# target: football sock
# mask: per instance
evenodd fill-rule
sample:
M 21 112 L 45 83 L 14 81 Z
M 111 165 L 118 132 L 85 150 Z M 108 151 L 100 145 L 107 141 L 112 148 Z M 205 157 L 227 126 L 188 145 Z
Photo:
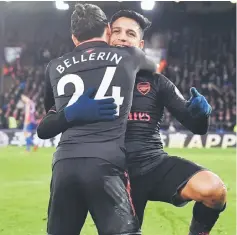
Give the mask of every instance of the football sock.
M 206 206 L 202 203 L 200 202 L 196 202 L 193 209 L 193 217 L 191 222 L 189 235 L 208 235 L 215 224 L 218 218 L 220 213 L 225 210 L 226 204 L 224 206 L 222 210 L 213 209 Z

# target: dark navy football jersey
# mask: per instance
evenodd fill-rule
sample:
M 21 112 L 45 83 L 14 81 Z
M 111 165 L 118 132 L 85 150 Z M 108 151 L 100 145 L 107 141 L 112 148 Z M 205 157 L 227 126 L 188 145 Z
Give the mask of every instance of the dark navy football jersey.
M 175 85 L 171 81 L 161 74 L 154 74 L 147 72 L 139 72 L 135 81 L 133 101 L 131 111 L 128 118 L 125 143 L 127 152 L 127 161 L 129 168 L 130 175 L 139 175 L 144 174 L 152 169 L 159 164 L 163 160 L 163 156 L 167 156 L 163 149 L 160 133 L 160 125 L 163 118 L 164 108 L 166 107 L 177 120 L 185 127 L 196 134 L 204 134 L 208 128 L 208 117 L 195 119 L 190 115 L 186 105 L 187 101 L 183 97 Z M 67 124 L 62 111 L 57 113 L 54 107 L 51 113 L 50 111 L 39 126 L 40 134 L 46 138 L 52 137 L 69 128 L 69 124 Z M 49 129 L 51 128 L 56 130 Z
M 177 88 L 171 81 L 161 74 L 152 74 L 148 72 L 139 72 L 135 82 L 133 102 L 129 116 L 127 126 L 125 143 L 127 152 L 127 161 L 131 175 L 136 174 L 143 174 L 157 165 L 162 161 L 163 157 L 168 155 L 163 150 L 163 146 L 160 134 L 160 127 L 164 114 L 164 108 L 167 108 L 176 119 L 187 128 L 195 133 L 203 133 L 207 131 L 208 125 L 208 118 L 202 120 L 193 118 L 188 111 L 186 104 L 187 102 Z
M 46 111 L 55 103 L 57 112 L 59 112 L 65 107 L 74 103 L 87 89 L 92 87 L 98 89 L 94 99 L 102 99 L 108 97 L 113 97 L 117 106 L 117 118 L 111 122 L 102 122 L 87 124 L 70 128 L 63 132 L 59 144 L 59 149 L 65 151 L 74 149 L 78 153 L 77 148 L 80 152 L 79 156 L 86 157 L 102 157 L 107 159 L 107 155 L 113 155 L 114 151 L 118 153 L 118 156 L 111 156 L 116 158 L 124 154 L 124 138 L 128 115 L 131 107 L 132 101 L 134 84 L 137 72 L 143 69 L 151 72 L 155 72 L 156 66 L 154 62 L 148 59 L 140 49 L 128 47 L 124 48 L 110 47 L 107 43 L 100 41 L 84 43 L 76 47 L 74 51 L 50 62 L 46 71 L 46 81 L 45 104 Z M 93 146 L 89 145 L 93 142 Z

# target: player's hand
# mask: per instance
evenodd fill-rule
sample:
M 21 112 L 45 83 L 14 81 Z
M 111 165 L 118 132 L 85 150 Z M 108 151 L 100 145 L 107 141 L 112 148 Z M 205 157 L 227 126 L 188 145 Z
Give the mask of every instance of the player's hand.
M 83 95 L 79 97 L 77 101 L 71 105 L 64 108 L 65 117 L 68 122 L 77 121 L 85 122 L 86 123 L 104 121 L 111 121 L 115 119 L 115 117 L 117 105 L 114 102 L 116 101 L 112 98 L 108 98 L 99 100 L 95 100 L 94 97 L 96 90 L 97 89 L 89 88 Z
M 197 88 L 192 87 L 190 90 L 191 97 L 189 101 L 187 102 L 187 106 L 190 113 L 192 117 L 197 118 L 204 117 L 208 117 L 211 113 L 212 109 L 205 97 L 199 93 L 196 89 Z

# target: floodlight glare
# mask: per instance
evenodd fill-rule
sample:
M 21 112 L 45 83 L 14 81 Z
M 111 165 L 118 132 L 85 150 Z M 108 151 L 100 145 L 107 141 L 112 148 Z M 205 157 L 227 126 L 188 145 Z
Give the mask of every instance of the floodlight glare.
M 145 1 L 141 1 L 141 8 L 144 10 L 152 10 L 153 9 L 155 5 L 155 1 L 147 0 Z
M 69 5 L 63 1 L 61 0 L 56 0 L 56 8 L 59 10 L 68 10 L 69 9 Z

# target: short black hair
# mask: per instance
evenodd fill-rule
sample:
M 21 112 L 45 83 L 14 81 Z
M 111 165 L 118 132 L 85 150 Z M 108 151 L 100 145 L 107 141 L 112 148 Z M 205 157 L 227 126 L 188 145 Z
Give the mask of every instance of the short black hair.
M 100 7 L 97 6 L 92 4 L 81 4 L 79 3 L 75 5 L 75 9 L 71 16 L 71 32 L 78 40 L 79 41 L 83 41 L 91 39 L 96 37 L 100 37 L 103 35 L 104 31 L 108 24 L 108 22 L 107 18 L 105 14 Z
M 144 33 L 151 25 L 151 21 L 150 21 L 144 16 L 143 15 L 136 12 L 132 10 L 120 10 L 113 15 L 111 19 L 110 24 L 112 26 L 114 22 L 118 19 L 122 17 L 124 17 L 132 19 L 137 22 L 140 27 L 142 35 L 143 38 Z

